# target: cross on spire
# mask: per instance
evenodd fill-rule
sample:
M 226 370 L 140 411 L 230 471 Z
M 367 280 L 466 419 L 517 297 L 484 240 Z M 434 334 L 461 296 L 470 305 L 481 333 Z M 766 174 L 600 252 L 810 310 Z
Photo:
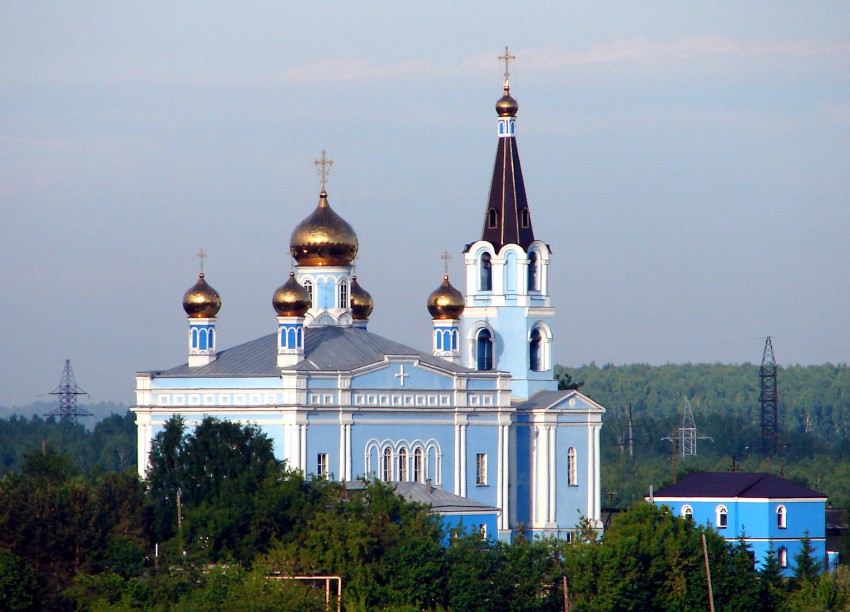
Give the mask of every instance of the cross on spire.
M 207 255 L 206 251 L 202 248 L 201 248 L 197 254 L 197 258 L 198 256 L 200 260 L 200 274 L 203 275 L 204 269 L 204 260 Z
M 516 55 L 510 55 L 508 45 L 505 48 L 505 55 L 497 57 L 499 60 L 505 62 L 505 71 L 504 75 L 506 83 L 509 81 L 510 74 L 509 71 L 509 62 L 516 59 Z
M 326 152 L 323 148 L 321 152 L 321 158 L 314 160 L 314 164 L 317 168 L 319 175 L 323 193 L 326 189 L 327 177 L 334 162 L 328 159 Z
M 451 258 L 451 256 L 447 250 L 441 255 L 441 259 L 443 259 L 444 263 L 444 267 L 445 275 L 448 276 L 448 269 L 449 261 Z

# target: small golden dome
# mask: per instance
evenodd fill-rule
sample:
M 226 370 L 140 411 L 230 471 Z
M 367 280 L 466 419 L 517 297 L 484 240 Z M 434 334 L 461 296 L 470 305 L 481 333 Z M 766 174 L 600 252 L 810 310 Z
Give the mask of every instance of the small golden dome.
M 273 296 L 273 306 L 279 316 L 290 317 L 303 317 L 311 306 L 311 297 L 308 291 L 295 279 L 294 272 L 290 272 L 290 276 L 286 283 L 276 290 Z
M 310 266 L 327 266 L 350 265 L 358 251 L 358 240 L 353 228 L 332 209 L 328 203 L 326 190 L 322 189 L 320 200 L 316 209 L 293 230 L 290 241 L 290 252 L 299 265 Z
M 203 272 L 201 272 L 197 283 L 185 292 L 183 300 L 183 307 L 189 318 L 214 318 L 221 308 L 221 299 L 217 291 L 209 285 L 205 280 Z
M 459 319 L 465 308 L 465 301 L 463 296 L 460 291 L 453 287 L 448 280 L 448 275 L 444 275 L 442 284 L 435 290 L 430 295 L 427 302 L 427 307 L 433 319 L 450 319 L 454 320 Z
M 518 103 L 510 94 L 509 82 L 506 79 L 504 87 L 504 94 L 497 102 L 495 107 L 498 115 L 501 117 L 515 117 L 518 111 Z
M 352 277 L 350 300 L 351 302 L 351 308 L 353 319 L 358 320 L 365 320 L 369 318 L 374 308 L 374 302 L 372 296 L 357 283 L 357 276 Z

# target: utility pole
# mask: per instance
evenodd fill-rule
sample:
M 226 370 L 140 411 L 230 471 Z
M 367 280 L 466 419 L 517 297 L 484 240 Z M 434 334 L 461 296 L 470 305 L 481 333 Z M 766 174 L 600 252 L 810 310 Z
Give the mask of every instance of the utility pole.
M 76 383 L 74 375 L 70 365 L 70 360 L 66 359 L 62 376 L 59 385 L 49 394 L 59 396 L 59 407 L 45 414 L 44 416 L 57 416 L 62 421 L 76 422 L 78 417 L 92 416 L 91 413 L 77 406 L 77 397 L 81 395 L 89 396 Z
M 767 456 L 776 455 L 778 448 L 778 403 L 777 380 L 777 368 L 773 350 L 771 337 L 769 335 L 766 339 L 761 366 L 759 371 L 760 387 L 759 399 L 761 418 L 761 444 L 763 454 Z
M 634 459 L 634 447 L 633 424 L 633 414 L 632 405 L 633 404 L 629 403 L 628 410 L 628 444 L 629 454 L 630 458 Z

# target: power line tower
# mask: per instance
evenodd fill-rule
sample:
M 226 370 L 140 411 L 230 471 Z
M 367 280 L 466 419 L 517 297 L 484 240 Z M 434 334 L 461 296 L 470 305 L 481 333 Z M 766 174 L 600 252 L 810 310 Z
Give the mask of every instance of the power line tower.
M 76 422 L 78 417 L 92 416 L 91 413 L 77 406 L 77 397 L 81 395 L 89 396 L 76 383 L 74 375 L 70 365 L 70 360 L 66 359 L 62 377 L 58 386 L 49 394 L 59 396 L 59 407 L 45 414 L 44 416 L 57 416 L 62 421 Z
M 777 368 L 775 360 L 771 337 L 767 336 L 765 344 L 762 361 L 759 372 L 760 386 L 760 393 L 759 397 L 761 420 L 761 441 L 762 451 L 766 456 L 777 454 L 778 446 L 778 404 L 777 381 Z
M 708 436 L 698 434 L 693 415 L 689 399 L 685 397 L 685 406 L 683 411 L 682 424 L 679 430 L 681 457 L 693 456 L 697 456 L 697 439 L 712 439 Z

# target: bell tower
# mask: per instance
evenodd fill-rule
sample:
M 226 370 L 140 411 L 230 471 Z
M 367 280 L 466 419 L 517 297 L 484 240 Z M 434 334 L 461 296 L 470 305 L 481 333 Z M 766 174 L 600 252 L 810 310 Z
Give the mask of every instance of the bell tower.
M 524 399 L 544 390 L 556 390 L 551 353 L 554 310 L 551 306 L 548 288 L 550 252 L 548 245 L 535 238 L 525 190 L 516 139 L 518 103 L 510 94 L 509 63 L 515 57 L 505 53 L 500 59 L 505 61 L 504 93 L 496 104 L 498 119 L 498 142 L 494 168 L 481 238 L 467 246 L 464 252 L 466 272 L 466 306 L 461 320 L 463 362 L 467 367 L 483 370 L 502 370 L 512 373 L 511 393 L 513 398 Z

